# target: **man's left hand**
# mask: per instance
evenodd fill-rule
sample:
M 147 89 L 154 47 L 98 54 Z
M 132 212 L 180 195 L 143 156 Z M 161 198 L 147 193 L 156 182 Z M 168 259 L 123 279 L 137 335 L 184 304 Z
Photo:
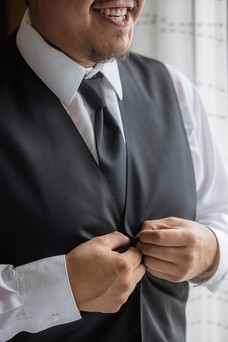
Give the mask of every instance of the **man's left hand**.
M 219 249 L 216 237 L 210 229 L 196 222 L 191 221 L 172 217 L 156 220 L 145 221 L 138 236 L 139 240 L 136 247 L 139 248 L 144 256 L 144 263 L 148 272 L 159 278 L 175 282 L 180 282 L 189 280 L 195 283 L 203 283 L 212 277 L 215 273 L 217 269 L 219 261 Z

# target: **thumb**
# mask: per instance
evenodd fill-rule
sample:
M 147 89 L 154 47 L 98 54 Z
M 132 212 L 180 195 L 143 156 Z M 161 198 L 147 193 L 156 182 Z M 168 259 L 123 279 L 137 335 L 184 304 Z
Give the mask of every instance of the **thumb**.
M 123 247 L 129 245 L 131 241 L 130 238 L 117 231 L 115 231 L 106 235 L 102 236 L 103 242 L 106 247 L 112 250 L 117 248 L 119 247 Z

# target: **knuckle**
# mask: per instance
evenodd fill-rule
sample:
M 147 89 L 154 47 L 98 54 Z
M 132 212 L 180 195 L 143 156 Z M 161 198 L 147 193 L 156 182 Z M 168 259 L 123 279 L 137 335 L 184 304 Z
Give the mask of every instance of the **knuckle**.
M 164 221 L 167 222 L 168 225 L 176 225 L 178 220 L 176 217 L 172 216 L 165 218 Z
M 123 304 L 116 303 L 112 305 L 111 309 L 109 309 L 109 313 L 117 313 L 120 309 L 122 305 Z
M 91 241 L 92 241 L 98 245 L 99 246 L 104 244 L 105 243 L 104 238 L 105 240 L 104 236 L 98 236 L 94 237 Z
M 119 306 L 122 306 L 125 302 L 126 304 L 127 298 L 128 300 L 128 295 L 124 294 L 122 294 L 119 298 Z
M 171 222 L 176 221 L 176 218 L 174 216 L 170 216 L 166 218 L 165 219 L 165 220 Z
M 122 297 L 123 298 L 130 293 L 134 285 L 131 277 L 127 276 L 129 277 L 122 277 L 118 283 L 117 290 L 118 296 L 122 301 Z
M 132 266 L 123 258 L 119 258 L 119 260 L 117 264 L 117 272 L 121 274 L 125 274 L 131 272 L 132 268 Z
M 185 262 L 180 265 L 178 271 L 180 280 L 181 279 L 188 279 L 188 275 L 191 273 L 195 259 L 195 256 L 191 254 L 187 254 L 185 258 Z
M 153 232 L 153 237 L 154 247 L 155 245 L 158 249 L 159 247 L 160 246 L 165 246 L 167 242 L 167 235 L 166 231 L 162 230 Z
M 114 313 L 118 311 L 121 307 L 127 301 L 130 294 L 131 293 L 134 286 L 133 282 L 129 279 L 121 279 L 121 282 L 117 283 L 119 284 L 116 284 L 114 292 L 115 294 L 113 297 L 113 302 L 111 308 L 112 312 Z
M 194 253 L 193 252 L 189 252 L 185 254 L 184 258 L 185 266 L 188 267 L 193 264 L 196 258 Z
M 124 303 L 126 303 L 126 302 L 128 298 L 128 294 L 124 293 L 119 293 L 119 294 L 115 296 L 115 301 L 116 302 L 112 303 L 112 308 L 111 308 L 113 312 L 115 312 L 119 311 L 119 310 Z
M 118 243 L 122 242 L 124 237 L 125 238 L 126 238 L 123 234 L 117 231 L 113 231 L 113 232 L 108 234 L 94 237 L 92 240 L 98 244 L 105 247 L 110 240 L 110 237 L 112 241 L 116 241 Z
M 124 238 L 124 235 L 118 231 L 113 231 L 111 234 L 116 237 L 116 239 L 120 240 L 123 236 Z
M 155 242 L 156 243 L 160 244 L 162 243 L 164 239 L 163 234 L 162 235 L 160 231 L 154 231 L 153 234 L 153 239 Z
M 121 292 L 124 297 L 126 293 L 129 293 L 132 287 L 132 283 L 130 281 L 126 281 L 122 283 L 121 286 Z
M 179 276 L 176 277 L 179 279 L 180 282 L 182 279 L 186 279 L 189 273 L 190 269 L 190 268 L 186 266 L 182 268 L 181 268 L 179 272 L 180 272 Z
M 198 240 L 196 235 L 193 233 L 189 231 L 185 233 L 187 233 L 187 236 L 188 242 L 191 246 L 195 247 L 198 243 Z

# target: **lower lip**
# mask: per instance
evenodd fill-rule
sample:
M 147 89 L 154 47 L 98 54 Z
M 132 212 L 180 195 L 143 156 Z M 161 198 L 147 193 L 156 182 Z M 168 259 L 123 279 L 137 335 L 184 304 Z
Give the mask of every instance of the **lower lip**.
M 118 21 L 112 18 L 113 17 L 106 16 L 95 11 L 98 15 L 108 22 L 117 25 L 115 26 L 124 27 L 129 26 L 129 25 L 131 21 L 131 17 L 129 12 L 127 12 L 125 16 L 125 20 L 121 21 Z

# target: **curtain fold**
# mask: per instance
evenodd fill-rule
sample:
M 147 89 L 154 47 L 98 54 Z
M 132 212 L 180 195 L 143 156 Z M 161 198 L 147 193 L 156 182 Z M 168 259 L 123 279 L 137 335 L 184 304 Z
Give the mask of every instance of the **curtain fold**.
M 150 0 L 146 2 L 144 10 L 140 19 L 136 26 L 134 38 L 132 46 L 132 50 L 154 58 L 172 65 L 182 71 L 196 86 L 206 107 L 212 128 L 215 132 L 219 144 L 223 150 L 228 161 L 228 146 L 227 142 L 228 120 L 227 83 L 227 0 Z
M 184 73 L 197 87 L 207 111 L 211 127 L 228 163 L 228 118 L 227 85 L 228 74 L 227 61 L 227 0 L 147 0 L 141 17 L 136 26 L 132 49 L 134 51 L 172 65 Z M 187 319 L 187 342 L 228 342 L 228 282 L 227 280 L 216 294 L 212 294 L 207 288 L 190 286 L 190 293 L 186 311 Z

